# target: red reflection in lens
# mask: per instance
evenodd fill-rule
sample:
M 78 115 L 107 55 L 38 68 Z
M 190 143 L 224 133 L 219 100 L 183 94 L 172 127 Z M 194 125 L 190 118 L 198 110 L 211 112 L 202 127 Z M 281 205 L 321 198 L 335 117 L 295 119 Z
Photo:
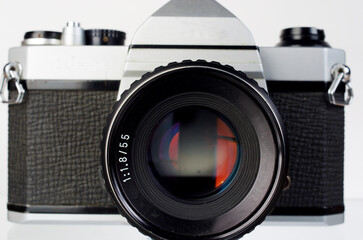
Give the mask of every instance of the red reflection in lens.
M 218 118 L 217 121 L 217 160 L 216 175 L 215 188 L 217 188 L 223 184 L 228 178 L 232 172 L 234 168 L 236 162 L 237 156 L 237 145 L 235 137 L 233 133 L 230 128 L 225 122 Z
M 237 158 L 237 144 L 235 136 L 230 128 L 224 121 L 217 117 L 217 134 L 216 145 L 216 153 L 215 160 L 216 158 L 215 184 L 215 188 L 220 187 L 228 178 L 231 174 L 235 166 Z M 175 170 L 178 170 L 179 141 L 180 132 L 178 128 L 173 127 L 174 131 L 178 131 L 171 139 L 169 143 L 168 154 L 168 158 Z M 168 133 L 172 131 L 169 129 Z M 167 141 L 165 138 L 163 142 Z M 163 143 L 162 146 L 166 146 Z M 176 126 L 179 127 L 179 125 Z
M 172 139 L 169 146 L 169 159 L 171 160 L 172 164 L 176 170 L 178 167 L 178 163 L 179 143 L 179 132 L 177 132 Z

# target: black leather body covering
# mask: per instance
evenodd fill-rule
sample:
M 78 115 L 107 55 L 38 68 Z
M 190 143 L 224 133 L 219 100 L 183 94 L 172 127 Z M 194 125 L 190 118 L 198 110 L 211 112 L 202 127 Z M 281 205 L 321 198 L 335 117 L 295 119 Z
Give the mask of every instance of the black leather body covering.
M 276 206 L 276 213 L 283 214 L 293 214 L 293 212 L 300 213 L 297 208 L 301 208 L 301 215 L 330 214 L 344 211 L 343 194 L 343 170 L 344 148 L 344 108 L 333 105 L 328 102 L 326 98 L 326 92 L 270 92 L 270 96 L 276 105 L 281 115 L 287 131 L 288 136 L 289 162 L 289 175 L 291 178 L 291 185 L 289 189 L 285 191 Z M 279 211 L 280 209 L 285 208 L 285 211 Z
M 9 106 L 9 206 L 44 206 L 52 213 L 52 207 L 61 206 L 95 208 L 116 208 L 106 192 L 101 187 L 98 171 L 100 166 L 100 146 L 101 134 L 107 117 L 116 98 L 117 91 L 90 91 L 40 90 L 38 91 L 27 91 L 23 104 Z M 288 133 L 291 188 L 284 192 L 276 207 L 276 214 L 310 214 L 303 209 L 332 209 L 343 206 L 343 169 L 344 147 L 344 108 L 331 105 L 326 101 L 324 92 L 271 92 L 271 97 L 276 104 L 282 116 Z
M 102 132 L 109 112 L 116 99 L 117 91 L 86 91 L 44 90 L 42 91 L 27 91 L 23 103 L 9 106 L 9 186 L 8 204 L 18 206 L 48 206 L 99 207 L 115 207 L 108 194 L 101 186 L 98 172 L 100 168 L 100 144 Z

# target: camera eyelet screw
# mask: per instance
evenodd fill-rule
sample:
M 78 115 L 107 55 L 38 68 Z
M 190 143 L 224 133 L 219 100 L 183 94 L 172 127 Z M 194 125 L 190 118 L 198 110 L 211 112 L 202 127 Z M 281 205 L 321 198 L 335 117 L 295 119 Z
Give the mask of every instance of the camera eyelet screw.
M 350 78 L 351 72 L 349 67 L 343 64 L 336 64 L 332 67 L 331 71 L 332 83 L 328 91 L 329 102 L 334 105 L 341 106 L 345 106 L 350 104 L 351 100 L 353 97 L 353 90 L 349 84 L 350 82 Z M 340 100 L 336 99 L 336 92 L 341 83 L 345 84 L 344 100 Z
M 16 62 L 11 62 L 7 64 L 6 64 L 4 68 L 3 74 L 3 78 L 0 91 L 1 98 L 3 103 L 12 104 L 18 104 L 22 102 L 25 94 L 25 90 L 20 82 L 21 77 L 22 73 L 22 67 L 20 63 Z M 16 98 L 11 100 L 10 95 L 8 89 L 9 82 L 13 80 L 18 94 Z

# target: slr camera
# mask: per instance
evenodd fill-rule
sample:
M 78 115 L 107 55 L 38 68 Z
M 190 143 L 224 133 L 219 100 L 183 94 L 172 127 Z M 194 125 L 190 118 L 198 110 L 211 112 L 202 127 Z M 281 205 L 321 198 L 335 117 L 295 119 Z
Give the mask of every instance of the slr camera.
M 9 107 L 9 188 L 8 211 L 9 220 L 17 222 L 42 221 L 121 221 L 121 214 L 128 222 L 153 239 L 236 239 L 251 231 L 264 220 L 273 221 L 332 225 L 344 222 L 343 181 L 344 139 L 344 106 L 349 104 L 353 94 L 350 85 L 350 70 L 345 64 L 345 51 L 332 48 L 325 40 L 324 31 L 313 27 L 296 27 L 282 30 L 277 47 L 257 47 L 248 29 L 237 17 L 213 0 L 171 0 L 151 16 L 136 32 L 129 46 L 124 46 L 125 33 L 119 31 L 97 29 L 83 30 L 77 22 L 69 22 L 62 32 L 37 31 L 26 33 L 22 46 L 10 49 L 9 62 L 5 67 L 1 95 L 4 102 L 12 103 Z

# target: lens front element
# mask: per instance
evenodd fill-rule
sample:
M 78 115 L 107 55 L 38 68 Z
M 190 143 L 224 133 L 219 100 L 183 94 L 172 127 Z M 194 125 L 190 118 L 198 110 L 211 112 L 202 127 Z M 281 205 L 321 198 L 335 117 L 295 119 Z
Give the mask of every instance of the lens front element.
M 239 164 L 240 148 L 234 131 L 222 116 L 211 110 L 206 108 L 198 107 L 188 107 L 180 108 L 168 114 L 157 126 L 150 137 L 148 151 L 148 159 L 151 171 L 153 172 L 156 179 L 167 191 L 179 197 L 190 199 L 207 197 L 222 191 L 227 187 L 234 175 Z

